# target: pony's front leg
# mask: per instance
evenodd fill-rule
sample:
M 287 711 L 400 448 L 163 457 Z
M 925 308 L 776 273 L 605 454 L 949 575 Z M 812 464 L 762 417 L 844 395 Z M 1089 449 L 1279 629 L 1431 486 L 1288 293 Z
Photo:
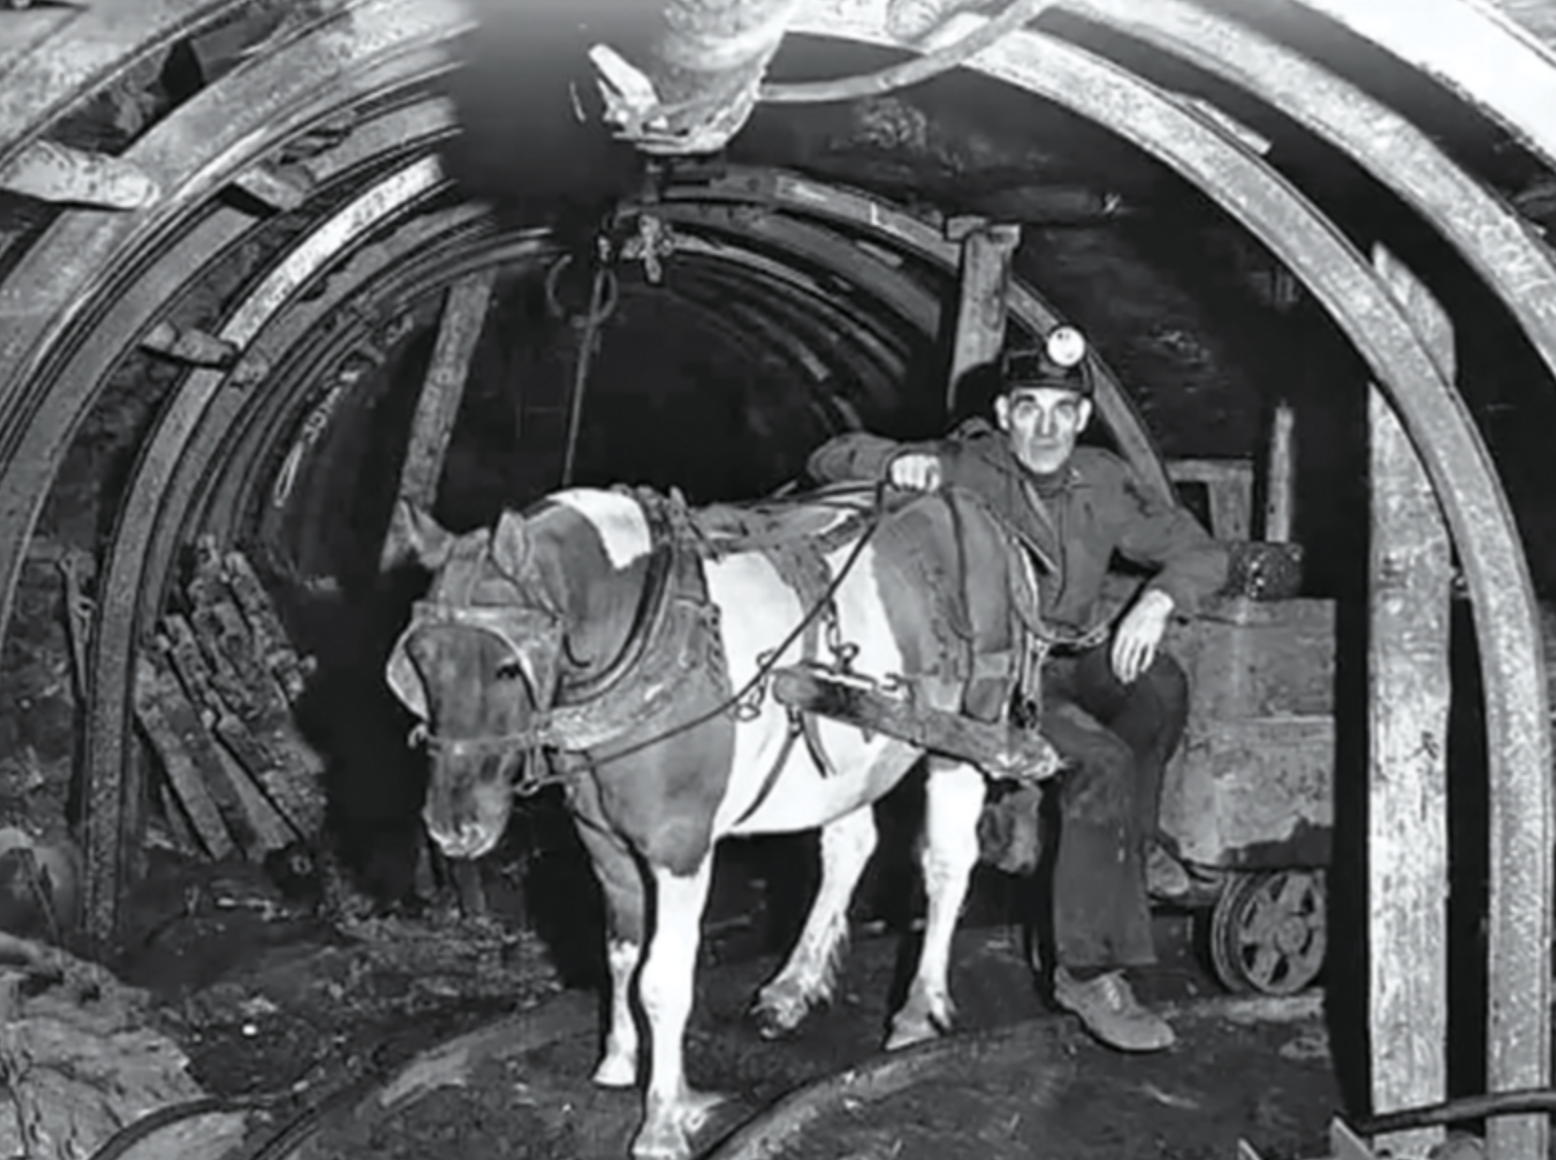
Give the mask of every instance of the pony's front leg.
M 645 925 L 645 878 L 630 848 L 618 836 L 586 821 L 580 821 L 576 828 L 601 888 L 605 912 L 606 959 L 609 972 L 609 1019 L 602 1056 L 592 1076 L 593 1083 L 606 1087 L 617 1088 L 632 1087 L 637 1081 L 639 1038 L 631 1002 L 633 978 L 641 958 Z
M 976 826 L 986 794 L 984 775 L 970 764 L 932 757 L 928 763 L 924 834 L 920 854 L 927 901 L 925 928 L 916 972 L 904 1003 L 893 1018 L 885 1049 L 892 1050 L 930 1039 L 950 1028 L 954 1011 L 948 984 L 950 947 L 978 853 Z
M 878 831 L 871 807 L 865 806 L 822 827 L 820 839 L 821 871 L 817 893 L 795 946 L 780 972 L 759 991 L 751 1013 L 763 1037 L 772 1038 L 795 1031 L 811 1009 L 831 998 L 842 953 L 846 946 L 848 908 L 864 869 L 878 844 Z
M 700 940 L 700 924 L 707 898 L 713 863 L 711 849 L 690 874 L 680 875 L 656 864 L 651 871 L 655 889 L 655 922 L 638 980 L 638 991 L 648 1028 L 650 1059 L 644 1121 L 631 1147 L 636 1160 L 687 1160 L 692 1154 L 690 1140 L 720 1097 L 691 1091 L 684 1072 L 684 1033 L 693 1002 L 695 970 Z

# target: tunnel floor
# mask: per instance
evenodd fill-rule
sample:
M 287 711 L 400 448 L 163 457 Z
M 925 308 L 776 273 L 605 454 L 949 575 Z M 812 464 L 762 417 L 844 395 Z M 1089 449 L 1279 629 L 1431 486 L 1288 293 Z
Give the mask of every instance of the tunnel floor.
M 1097 1047 L 1068 1021 L 1054 1018 L 1024 1058 L 969 1063 L 884 1099 L 823 1117 L 779 1154 L 797 1160 L 1015 1160 L 1034 1156 L 1071 1158 L 1236 1157 L 1239 1137 L 1249 1139 L 1265 1157 L 1320 1156 L 1336 1099 L 1324 1034 L 1318 1020 L 1251 1025 L 1210 1017 L 1178 1020 L 1181 1042 L 1169 1054 L 1133 1058 Z M 595 1090 L 585 1079 L 594 1062 L 592 1035 L 480 1069 L 472 1085 L 442 1090 L 367 1130 L 341 1134 L 328 1152 L 343 1159 L 427 1156 L 602 1159 L 623 1157 L 641 1109 L 638 1094 Z M 794 1087 L 873 1057 L 878 1047 L 894 953 L 891 939 L 877 939 L 855 947 L 842 1001 L 789 1042 L 763 1043 L 741 1018 L 749 996 L 775 962 L 761 959 L 707 971 L 688 1044 L 688 1067 L 695 1085 L 727 1091 L 733 1098 L 704 1134 L 704 1147 Z M 982 929 L 960 938 L 954 980 L 965 1030 L 991 1028 L 1044 1013 L 1004 932 Z M 1170 991 L 1172 980 L 1159 974 L 1151 983 Z
M 588 1082 L 598 1041 L 591 980 L 565 977 L 551 948 L 502 917 L 467 920 L 450 911 L 323 923 L 283 900 L 257 868 L 168 867 L 138 902 L 147 925 L 119 969 L 160 996 L 162 1021 L 190 1055 L 192 1073 L 213 1094 L 248 1098 L 265 1108 L 261 1139 L 364 1075 L 383 1074 L 449 1037 L 490 1023 L 514 1010 L 582 1003 L 574 1031 L 532 1050 L 505 1052 L 476 1066 L 463 1085 L 433 1091 L 395 1113 L 321 1132 L 307 1154 L 353 1160 L 368 1156 L 588 1160 L 623 1157 L 641 1109 L 639 1094 L 598 1090 Z M 1251 1019 L 1206 1000 L 1223 994 L 1204 969 L 1190 915 L 1157 914 L 1158 966 L 1138 976 L 1141 994 L 1174 1010 L 1178 1046 L 1158 1056 L 1129 1056 L 1103 1049 L 1043 1003 L 1025 963 L 1019 926 L 1007 920 L 1011 880 L 991 873 L 979 880 L 954 948 L 952 981 L 960 1031 L 990 1030 L 1032 1020 L 1036 1032 L 1019 1053 L 985 1057 L 879 1101 L 822 1117 L 783 1156 L 800 1160 L 1061 1157 L 1234 1157 L 1243 1137 L 1266 1159 L 1326 1155 L 1326 1129 L 1342 1105 L 1319 1003 L 1277 1018 Z M 691 1081 L 731 1097 L 697 1143 L 708 1149 L 773 1101 L 804 1084 L 877 1057 L 883 1029 L 912 937 L 880 919 L 857 925 L 836 1004 L 786 1041 L 764 1042 L 742 1016 L 752 995 L 779 962 L 750 877 L 727 873 L 710 909 L 686 1058 Z

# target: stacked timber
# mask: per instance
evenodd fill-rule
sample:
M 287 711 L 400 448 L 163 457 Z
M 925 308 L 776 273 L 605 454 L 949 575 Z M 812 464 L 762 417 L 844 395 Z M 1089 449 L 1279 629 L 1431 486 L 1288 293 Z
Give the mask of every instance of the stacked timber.
M 163 811 L 180 844 L 217 859 L 236 854 L 254 862 L 300 841 L 310 842 L 322 828 L 325 805 L 323 758 L 300 731 L 293 708 L 304 692 L 311 666 L 292 646 L 270 597 L 246 557 L 239 551 L 219 552 L 211 539 L 202 539 L 179 609 L 164 616 L 152 646 L 141 650 L 136 675 L 135 716 L 160 760 L 164 775 L 159 790 Z

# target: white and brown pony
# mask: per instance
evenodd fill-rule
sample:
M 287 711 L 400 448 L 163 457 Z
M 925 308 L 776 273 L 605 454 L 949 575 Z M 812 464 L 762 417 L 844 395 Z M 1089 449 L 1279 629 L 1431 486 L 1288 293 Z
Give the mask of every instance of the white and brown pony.
M 634 983 L 647 1028 L 646 1116 L 631 1146 L 634 1157 L 682 1160 L 713 1099 L 689 1089 L 683 1067 L 683 1043 L 715 844 L 724 837 L 821 829 L 822 874 L 812 907 L 787 962 L 757 994 L 753 1011 L 768 1035 L 790 1031 L 831 993 L 852 894 L 878 839 L 871 806 L 902 779 L 925 751 L 879 731 L 796 713 L 773 698 L 772 668 L 804 662 L 877 680 L 921 705 L 1002 722 L 1035 606 L 1028 569 L 990 514 L 971 497 L 951 491 L 883 504 L 867 490 L 837 491 L 770 504 L 694 511 L 646 491 L 571 489 L 548 496 L 525 513 L 505 513 L 494 527 L 456 536 L 403 505 L 396 517 L 400 539 L 435 576 L 388 662 L 388 683 L 420 720 L 433 767 L 423 815 L 433 839 L 450 858 L 478 858 L 499 843 L 516 793 L 559 780 L 605 896 L 612 994 L 597 1084 L 626 1087 L 638 1082 L 640 1038 L 631 1003 Z M 923 943 L 911 989 L 891 1021 L 887 1048 L 909 1045 L 948 1029 L 953 1013 L 946 974 L 952 937 L 978 851 L 976 827 L 985 796 L 985 773 L 963 761 L 931 753 L 920 859 L 928 898 Z M 1027 771 L 1034 778 L 1053 773 L 1057 760 Z

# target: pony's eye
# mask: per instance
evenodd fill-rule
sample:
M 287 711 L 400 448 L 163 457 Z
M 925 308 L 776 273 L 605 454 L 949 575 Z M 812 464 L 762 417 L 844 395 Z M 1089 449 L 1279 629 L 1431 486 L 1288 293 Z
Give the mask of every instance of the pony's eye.
M 524 676 L 523 666 L 517 661 L 507 661 L 498 666 L 496 673 L 497 679 L 506 681 L 518 679 Z

